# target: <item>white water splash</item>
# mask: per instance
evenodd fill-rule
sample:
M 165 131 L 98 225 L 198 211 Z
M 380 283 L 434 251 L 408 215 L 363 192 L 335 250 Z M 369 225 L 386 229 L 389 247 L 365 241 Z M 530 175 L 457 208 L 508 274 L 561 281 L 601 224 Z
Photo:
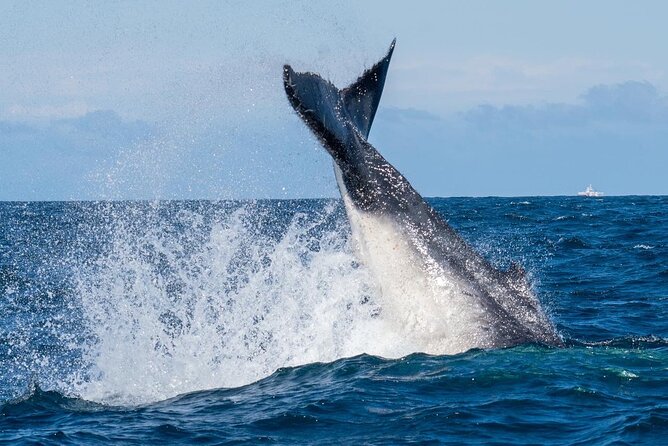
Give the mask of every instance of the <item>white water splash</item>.
M 177 217 L 181 233 L 175 233 L 155 222 L 132 226 L 132 218 L 117 226 L 110 251 L 82 274 L 78 286 L 89 329 L 95 339 L 86 354 L 91 369 L 76 377 L 75 394 L 89 400 L 123 404 L 135 404 L 165 399 L 183 393 L 210 388 L 242 386 L 267 376 L 279 368 L 367 353 L 396 357 L 405 352 L 399 334 L 389 333 L 374 301 L 373 289 L 366 270 L 358 265 L 349 249 L 345 224 L 329 231 L 317 228 L 335 211 L 333 205 L 314 217 L 296 213 L 284 234 L 277 238 L 263 235 L 250 206 L 230 213 L 208 230 L 204 229 L 201 215 L 181 210 Z M 138 227 L 146 232 L 137 234 Z
M 94 264 L 81 268 L 77 286 L 86 326 L 92 340 L 83 354 L 86 366 L 70 379 L 69 392 L 84 399 L 115 404 L 141 404 L 203 389 L 241 386 L 268 376 L 279 368 L 318 362 L 327 362 L 364 353 L 395 359 L 413 352 L 455 354 L 484 343 L 475 327 L 479 308 L 471 308 L 462 297 L 462 287 L 436 268 L 430 268 L 428 284 L 405 247 L 394 238 L 392 229 L 376 222 L 368 229 L 365 247 L 350 239 L 350 228 L 338 207 L 333 204 L 290 217 L 280 216 L 278 201 L 267 208 L 253 204 L 216 211 L 211 224 L 211 211 L 176 209 L 167 212 L 169 205 L 158 205 L 136 212 L 125 206 L 110 220 L 115 226 L 110 245 Z M 353 219 L 356 226 L 365 225 L 363 220 Z

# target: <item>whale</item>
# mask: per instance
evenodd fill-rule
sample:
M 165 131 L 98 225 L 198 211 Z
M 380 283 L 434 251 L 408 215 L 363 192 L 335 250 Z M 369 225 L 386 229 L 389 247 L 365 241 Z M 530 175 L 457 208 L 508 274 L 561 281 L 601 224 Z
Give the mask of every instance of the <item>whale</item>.
M 415 350 L 433 354 L 452 354 L 476 348 L 484 349 L 501 348 L 530 343 L 552 346 L 563 346 L 563 340 L 541 305 L 523 268 L 515 262 L 506 270 L 499 269 L 471 246 L 416 190 L 404 176 L 369 143 L 368 136 L 377 111 L 396 42 L 395 38 L 384 57 L 348 86 L 341 89 L 314 72 L 297 72 L 287 63 L 283 68 L 283 85 L 289 102 L 296 113 L 317 138 L 333 160 L 335 177 L 350 225 L 352 243 L 357 260 L 367 268 L 376 286 L 381 315 L 390 326 L 395 328 Z

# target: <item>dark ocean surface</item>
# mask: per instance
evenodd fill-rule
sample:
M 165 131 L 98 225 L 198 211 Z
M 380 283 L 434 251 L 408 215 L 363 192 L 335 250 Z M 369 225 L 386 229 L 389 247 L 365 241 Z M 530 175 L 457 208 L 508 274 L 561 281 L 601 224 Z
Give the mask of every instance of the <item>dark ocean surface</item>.
M 535 291 L 566 342 L 566 349 L 531 345 L 491 351 L 475 350 L 452 355 L 428 355 L 402 340 L 410 338 L 411 324 L 389 330 L 373 281 L 354 257 L 342 204 L 337 200 L 230 202 L 191 201 L 187 202 L 0 203 L 0 442 L 11 444 L 150 444 L 414 444 L 667 444 L 668 436 L 668 197 L 631 196 L 594 198 L 558 197 L 429 199 L 432 205 L 474 246 L 501 269 L 516 261 L 526 268 Z

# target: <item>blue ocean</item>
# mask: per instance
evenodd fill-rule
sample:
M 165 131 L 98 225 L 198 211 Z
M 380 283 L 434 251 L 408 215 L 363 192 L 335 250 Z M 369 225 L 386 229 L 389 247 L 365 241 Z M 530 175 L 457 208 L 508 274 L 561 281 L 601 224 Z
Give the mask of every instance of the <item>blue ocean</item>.
M 467 241 L 501 270 L 518 261 L 527 271 L 532 286 L 566 343 L 563 349 L 530 344 L 499 350 L 473 350 L 452 354 L 428 354 L 413 334 L 420 321 L 387 325 L 385 306 L 365 266 L 357 261 L 341 200 L 187 201 L 133 202 L 0 202 L 0 442 L 10 444 L 402 444 L 666 444 L 668 432 L 668 196 L 617 197 L 434 198 L 427 200 Z

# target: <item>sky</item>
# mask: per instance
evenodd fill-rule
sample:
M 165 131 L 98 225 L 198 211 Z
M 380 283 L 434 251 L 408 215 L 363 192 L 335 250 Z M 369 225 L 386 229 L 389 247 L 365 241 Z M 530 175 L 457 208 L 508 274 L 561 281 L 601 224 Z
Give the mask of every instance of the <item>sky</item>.
M 423 1 L 405 2 L 336 0 L 324 2 L 290 1 L 133 1 L 87 2 L 55 1 L 2 1 L 0 9 L 0 200 L 300 198 L 338 196 L 329 157 L 292 111 L 281 86 L 282 64 L 290 63 L 298 70 L 317 71 L 342 88 L 382 57 L 395 36 L 397 45 L 370 141 L 426 196 L 489 196 L 573 195 L 590 183 L 609 195 L 668 194 L 668 59 L 665 49 L 668 3 L 661 1 Z

